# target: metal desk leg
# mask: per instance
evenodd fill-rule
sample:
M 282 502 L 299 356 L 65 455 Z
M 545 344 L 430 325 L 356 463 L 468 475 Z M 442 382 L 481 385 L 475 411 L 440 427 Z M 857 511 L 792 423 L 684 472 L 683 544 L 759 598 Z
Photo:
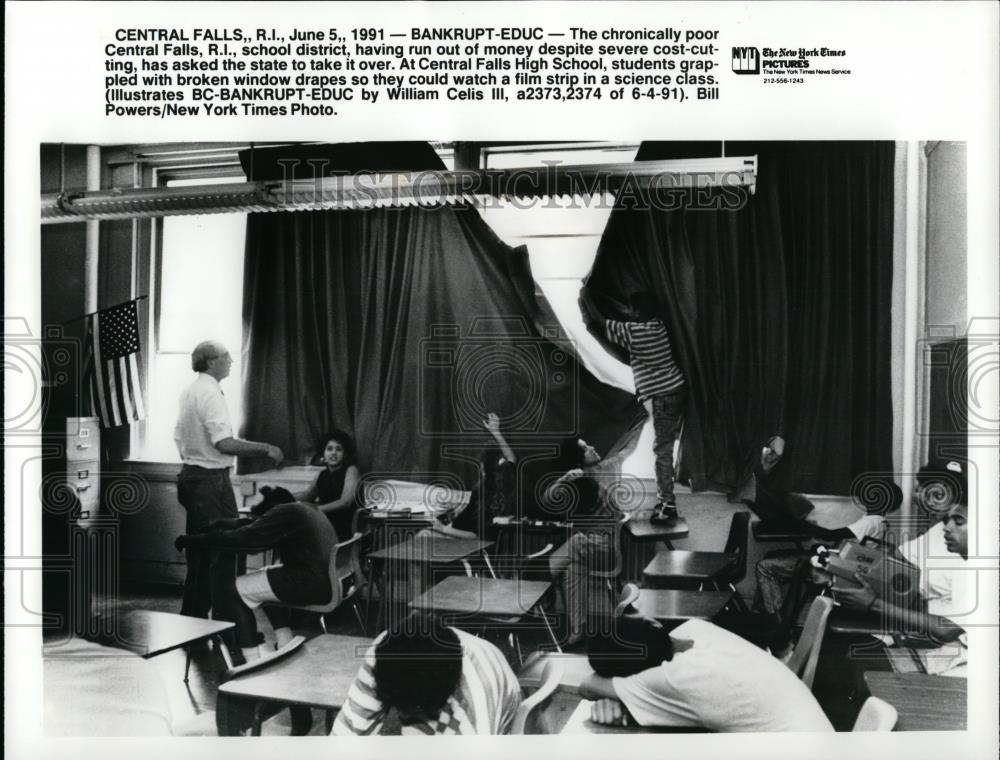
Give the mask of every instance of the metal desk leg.
M 232 658 L 227 646 L 222 636 L 220 635 L 216 635 L 216 640 L 227 670 L 231 670 L 234 666 Z M 190 652 L 188 656 L 190 659 Z

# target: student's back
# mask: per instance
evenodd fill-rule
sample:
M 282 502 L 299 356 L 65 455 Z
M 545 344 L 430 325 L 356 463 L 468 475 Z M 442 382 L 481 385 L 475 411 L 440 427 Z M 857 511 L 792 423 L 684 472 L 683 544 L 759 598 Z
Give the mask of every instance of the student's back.
M 804 731 L 833 731 L 832 726 L 808 688 L 779 660 L 738 636 L 705 621 L 690 620 L 669 633 L 677 648 L 672 660 L 632 676 L 612 679 L 615 691 L 639 725 L 702 726 L 718 732 Z M 691 640 L 692 647 L 683 649 L 683 640 Z

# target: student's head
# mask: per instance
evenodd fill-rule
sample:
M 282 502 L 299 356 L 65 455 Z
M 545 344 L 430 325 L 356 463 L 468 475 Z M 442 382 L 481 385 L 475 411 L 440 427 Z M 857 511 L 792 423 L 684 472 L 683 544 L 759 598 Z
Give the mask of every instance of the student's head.
M 264 515 L 274 507 L 283 504 L 292 503 L 296 502 L 295 496 L 285 488 L 281 487 L 261 486 L 260 491 L 263 497 L 262 500 L 251 508 L 251 514 L 257 517 Z
M 492 446 L 482 450 L 479 459 L 480 467 L 483 474 L 488 475 L 495 473 L 503 458 L 503 454 L 498 447 Z
M 916 496 L 918 504 L 925 510 L 939 515 L 947 513 L 950 508 L 956 504 L 967 504 L 967 481 L 964 467 L 960 461 L 949 461 L 942 463 L 929 463 L 920 468 L 917 475 L 917 489 Z
M 898 510 L 903 503 L 903 493 L 890 476 L 862 477 L 856 483 L 858 487 L 853 490 L 854 502 L 870 515 L 884 515 Z
M 192 352 L 191 357 L 191 364 L 193 372 L 206 373 L 220 380 L 229 375 L 233 362 L 230 353 L 222 343 L 210 340 L 198 344 Z
M 562 469 L 567 470 L 586 467 L 598 463 L 601 459 L 599 452 L 584 439 L 572 436 L 568 436 L 560 440 L 559 459 Z
M 658 317 L 659 313 L 657 300 L 655 295 L 648 291 L 641 291 L 631 295 L 629 299 L 629 304 L 632 312 L 638 321 L 649 321 Z
M 406 618 L 388 632 L 376 647 L 374 673 L 376 695 L 385 705 L 395 708 L 404 719 L 415 720 L 436 717 L 449 698 L 458 688 L 462 673 L 462 646 L 455 631 L 442 625 L 431 616 L 414 616 Z
M 964 504 L 955 504 L 948 512 L 944 521 L 944 538 L 948 552 L 959 554 L 964 558 L 968 558 L 968 537 L 967 533 L 968 507 Z
M 762 450 L 761 457 L 761 465 L 766 470 L 773 468 L 782 459 L 785 449 L 785 439 L 779 435 L 774 435 L 768 439 Z
M 317 452 L 314 460 L 317 464 L 321 464 L 333 469 L 349 466 L 354 463 L 355 455 L 355 446 L 353 440 L 346 432 L 336 429 L 322 435 L 317 446 Z
M 600 677 L 626 677 L 658 665 L 673 658 L 674 651 L 672 642 L 667 632 L 657 621 L 641 616 L 628 615 L 613 619 L 610 631 L 604 630 L 589 637 L 587 641 L 588 660 L 591 667 Z

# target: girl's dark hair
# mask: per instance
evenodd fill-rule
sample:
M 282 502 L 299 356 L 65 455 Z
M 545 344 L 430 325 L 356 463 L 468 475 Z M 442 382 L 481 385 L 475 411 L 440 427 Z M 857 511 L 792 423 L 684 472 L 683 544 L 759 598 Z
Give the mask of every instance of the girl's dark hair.
M 584 465 L 584 451 L 579 445 L 579 436 L 568 436 L 561 439 L 559 443 L 558 463 L 562 471 L 583 467 Z
M 457 689 L 461 678 L 463 655 L 460 641 L 454 630 L 444 626 L 432 616 L 414 615 L 406 618 L 388 632 L 384 639 L 376 646 L 374 672 L 376 697 L 386 705 L 395 708 L 408 719 L 430 719 L 436 717 L 449 698 Z
M 345 467 L 355 463 L 356 449 L 355 444 L 350 435 L 343 431 L 338 429 L 334 429 L 323 434 L 318 440 L 315 453 L 310 463 L 314 465 L 321 464 L 324 450 L 326 446 L 331 440 L 337 442 L 344 448 L 345 454 L 343 465 Z
M 650 619 L 640 616 L 625 616 L 614 619 L 610 631 L 602 630 L 588 639 L 587 646 L 589 664 L 598 675 L 604 677 L 626 677 L 659 665 L 672 659 L 674 652 L 672 642 L 666 630 Z

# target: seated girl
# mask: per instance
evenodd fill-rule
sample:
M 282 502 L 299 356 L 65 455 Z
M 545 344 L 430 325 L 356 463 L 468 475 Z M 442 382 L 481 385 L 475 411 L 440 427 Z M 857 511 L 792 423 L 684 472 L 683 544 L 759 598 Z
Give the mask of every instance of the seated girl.
M 593 474 L 593 467 L 601 461 L 600 454 L 584 440 L 571 437 L 560 442 L 558 466 L 563 473 L 548 484 L 542 495 L 542 501 L 549 511 L 560 513 L 556 519 L 574 522 L 574 531 L 567 542 L 554 551 L 549 564 L 552 577 L 562 588 L 568 619 L 568 636 L 564 644 L 570 647 L 583 639 L 591 603 L 588 592 L 592 574 L 597 571 L 611 571 L 617 564 L 616 528 L 621 516 L 617 509 L 607 503 Z
M 321 436 L 317 450 L 317 458 L 324 467 L 311 488 L 299 496 L 300 500 L 317 505 L 318 509 L 326 515 L 334 527 L 338 541 L 348 540 L 354 533 L 353 520 L 357 509 L 356 496 L 360 475 L 355 462 L 355 446 L 351 437 L 343 431 L 334 430 Z

